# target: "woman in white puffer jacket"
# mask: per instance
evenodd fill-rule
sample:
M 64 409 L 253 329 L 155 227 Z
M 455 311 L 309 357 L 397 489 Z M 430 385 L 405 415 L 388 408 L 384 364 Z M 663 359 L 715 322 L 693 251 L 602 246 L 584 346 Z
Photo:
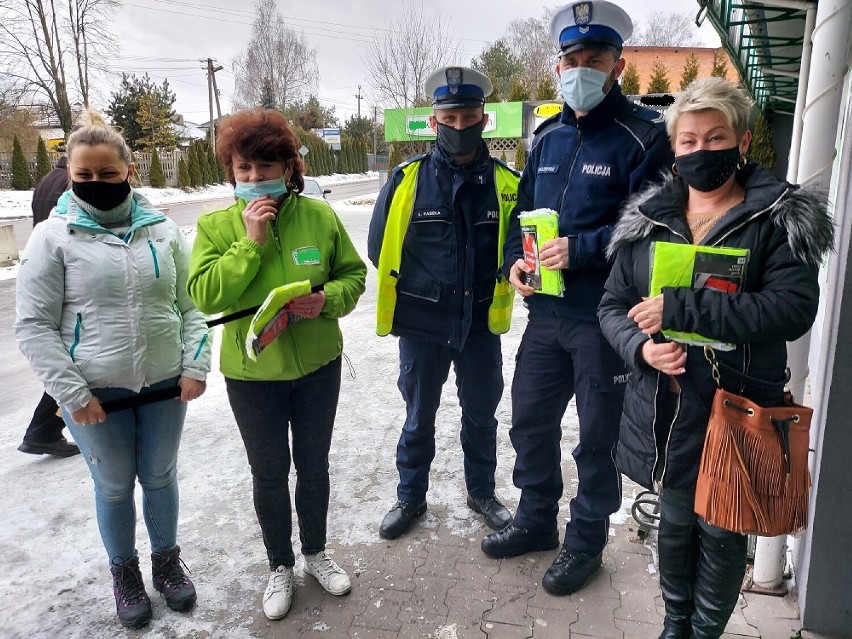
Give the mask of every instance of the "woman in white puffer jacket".
M 16 335 L 19 346 L 50 395 L 54 397 L 93 477 L 99 530 L 108 554 L 119 621 L 128 628 L 145 625 L 151 618 L 150 601 L 144 589 L 135 543 L 136 516 L 133 493 L 137 476 L 144 494 L 143 509 L 152 549 L 153 581 L 171 609 L 187 610 L 196 602 L 195 588 L 182 570 L 177 543 L 178 496 L 176 466 L 187 401 L 202 395 L 211 360 L 205 321 L 185 291 L 190 252 L 178 227 L 132 190 L 128 180 L 134 172 L 131 153 L 122 137 L 94 111 L 88 111 L 83 126 L 70 135 L 67 147 L 72 188 L 61 197 L 49 219 L 35 228 L 25 250 L 18 273 Z M 172 388 L 180 396 L 105 413 L 101 402 L 128 399 Z

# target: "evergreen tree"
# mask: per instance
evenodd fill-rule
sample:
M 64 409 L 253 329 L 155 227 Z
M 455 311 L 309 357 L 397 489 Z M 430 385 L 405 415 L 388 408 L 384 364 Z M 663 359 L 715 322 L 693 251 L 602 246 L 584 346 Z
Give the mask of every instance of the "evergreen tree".
M 491 80 L 493 85 L 493 89 L 491 94 L 485 98 L 485 103 L 494 103 L 501 102 L 502 100 L 501 94 L 497 84 L 494 77 L 488 78 Z
M 724 49 L 721 48 L 714 51 L 713 63 L 711 73 L 711 77 L 716 77 L 727 78 L 727 57 Z
M 774 168 L 776 160 L 776 155 L 773 142 L 773 135 L 771 125 L 761 112 L 755 121 L 754 133 L 750 145 L 748 153 L 749 159 L 759 164 L 770 171 Z
M 106 112 L 112 119 L 114 125 L 120 129 L 132 150 L 138 150 L 137 141 L 149 135 L 154 131 L 171 132 L 171 119 L 174 114 L 173 107 L 177 97 L 169 87 L 167 79 L 160 85 L 153 83 L 147 74 L 140 79 L 135 75 L 123 74 L 119 90 L 111 95 L 111 101 Z M 140 110 L 143 109 L 142 103 L 147 100 L 148 104 L 144 108 L 148 110 L 147 132 L 143 131 L 140 119 Z M 175 143 L 168 142 L 158 145 L 162 148 L 173 148 Z
M 399 144 L 392 144 L 391 147 L 388 163 L 388 168 L 389 172 L 393 170 L 396 166 L 402 163 L 403 159 L 399 150 Z
M 512 82 L 507 100 L 510 102 L 521 102 L 530 100 L 530 92 L 519 77 L 515 77 Z
M 211 145 L 207 145 L 207 161 L 210 171 L 211 183 L 216 184 L 220 183 L 223 181 L 220 177 L 219 172 L 219 166 L 215 156 L 215 154 Z
M 46 146 L 43 139 L 39 136 L 38 141 L 36 174 L 34 184 L 40 182 L 43 177 L 49 173 L 51 169 L 51 165 Z
M 535 100 L 553 100 L 557 98 L 557 94 L 553 78 L 547 75 L 542 75 L 535 89 Z
M 658 58 L 652 66 L 652 71 L 647 93 L 651 94 L 660 93 L 668 93 L 670 90 L 670 84 L 667 75 L 668 71 L 664 64 Z
M 206 143 L 199 141 L 195 143 L 197 144 L 196 152 L 203 185 L 209 185 L 213 182 L 206 149 Z
M 186 162 L 183 157 L 180 157 L 178 164 L 178 181 L 180 188 L 187 189 L 191 187 L 191 180 L 189 170 Z
M 175 148 L 177 144 L 177 136 L 171 122 L 170 117 L 172 113 L 171 106 L 165 103 L 158 93 L 149 93 L 139 97 L 138 110 L 136 116 L 136 123 L 139 128 L 141 135 L 135 142 L 135 149 L 150 152 L 154 147 L 168 150 Z
M 32 178 L 27 161 L 25 157 L 17 135 L 16 134 L 13 139 L 12 174 L 12 180 L 11 185 L 13 190 L 26 190 L 32 187 Z
M 631 62 L 627 64 L 624 72 L 621 77 L 621 90 L 624 95 L 639 95 L 641 92 L 639 73 L 635 63 Z
M 192 143 L 188 148 L 190 185 L 193 187 L 200 187 L 203 183 L 203 179 L 197 153 L 196 144 Z
M 151 162 L 149 174 L 149 185 L 154 188 L 163 188 L 166 186 L 165 177 L 157 148 L 155 146 L 151 153 Z
M 515 166 L 514 168 L 518 171 L 523 171 L 526 163 L 526 153 L 523 147 L 521 140 L 518 140 L 516 149 L 515 158 Z
M 699 63 L 697 57 L 694 53 L 690 53 L 686 60 L 680 82 L 680 90 L 684 90 L 690 83 L 698 77 L 699 71 Z

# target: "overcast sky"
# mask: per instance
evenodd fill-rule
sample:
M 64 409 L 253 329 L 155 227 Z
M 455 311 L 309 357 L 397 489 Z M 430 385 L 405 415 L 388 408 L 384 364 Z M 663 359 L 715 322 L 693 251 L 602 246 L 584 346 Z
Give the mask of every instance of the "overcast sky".
M 167 78 L 177 97 L 176 108 L 188 121 L 201 122 L 208 120 L 208 99 L 204 58 L 213 57 L 224 69 L 216 74 L 223 114 L 231 110 L 234 77 L 231 62 L 250 38 L 254 16 L 252 0 L 125 0 L 113 23 L 120 45 L 120 53 L 110 66 L 115 72 L 101 90 L 105 100 L 118 85 L 121 71 L 141 75 L 146 72 L 157 81 Z M 411 1 L 324 0 L 291 2 L 278 0 L 279 9 L 289 26 L 304 33 L 317 53 L 318 79 L 318 98 L 326 106 L 334 105 L 340 122 L 357 111 L 358 84 L 364 96 L 369 93 L 369 78 L 364 66 L 368 46 L 377 31 L 381 35 Z M 562 6 L 557 2 L 538 3 L 520 0 L 492 0 L 488 2 L 460 2 L 456 0 L 431 0 L 427 6 L 449 17 L 456 37 L 460 39 L 466 65 L 490 43 L 503 36 L 509 23 L 516 18 L 541 17 L 545 6 Z M 640 26 L 648 13 L 661 10 L 696 13 L 699 5 L 695 0 L 617 0 Z M 719 40 L 706 20 L 697 37 L 706 46 L 719 46 Z M 370 98 L 361 101 L 362 115 L 372 113 Z

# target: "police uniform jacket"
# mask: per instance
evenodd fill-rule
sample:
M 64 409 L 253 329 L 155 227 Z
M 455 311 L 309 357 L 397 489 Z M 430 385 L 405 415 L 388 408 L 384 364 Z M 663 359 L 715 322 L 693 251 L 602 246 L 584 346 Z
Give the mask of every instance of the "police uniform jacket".
M 651 110 L 631 104 L 615 84 L 600 104 L 585 116 L 578 118 L 570 107 L 564 105 L 561 113 L 542 124 L 537 131 L 532 150 L 519 184 L 518 203 L 514 211 L 505 247 L 504 270 L 507 276 L 512 265 L 523 256 L 518 213 L 541 208 L 549 208 L 559 212 L 559 236 L 569 238 L 569 264 L 563 273 L 565 284 L 563 298 L 537 294 L 525 299 L 532 313 L 540 310 L 581 319 L 595 319 L 596 311 L 610 267 L 605 252 L 621 206 L 628 196 L 639 191 L 648 180 L 656 178 L 661 168 L 671 163 L 670 145 L 659 114 Z
M 760 403 L 778 403 L 786 376 L 786 342 L 798 339 L 811 327 L 817 312 L 819 296 L 818 265 L 832 243 L 832 225 L 823 198 L 775 178 L 771 173 L 752 163 L 736 174 L 745 191 L 745 201 L 730 210 L 703 239 L 701 245 L 743 248 L 750 250 L 742 292 L 727 293 L 710 289 L 664 288 L 663 329 L 697 333 L 736 345 L 735 351 L 717 351 L 722 387 Z M 686 189 L 681 178 L 671 179 L 630 200 L 613 236 L 612 250 L 617 256 L 598 312 L 603 333 L 632 370 L 625 396 L 618 450 L 619 470 L 644 487 L 660 482 L 662 487 L 689 488 L 695 484 L 711 406 L 716 386 L 701 348 L 689 346 L 684 374 L 677 377 L 680 393 L 667 393 L 674 406 L 663 412 L 660 405 L 669 388 L 668 377 L 644 363 L 640 351 L 648 338 L 626 312 L 650 292 L 649 260 L 652 241 L 689 243 L 693 240 L 684 219 Z
M 497 272 L 499 209 L 494 180 L 494 162 L 483 143 L 477 157 L 468 165 L 458 166 L 437 144 L 433 152 L 410 160 L 420 161 L 413 210 L 403 244 L 392 331 L 394 335 L 432 340 L 461 350 L 470 331 L 487 331 L 488 308 L 493 297 Z M 378 265 L 389 208 L 402 178 L 401 167 L 397 167 L 380 193 L 375 206 L 368 237 L 368 257 L 374 265 Z

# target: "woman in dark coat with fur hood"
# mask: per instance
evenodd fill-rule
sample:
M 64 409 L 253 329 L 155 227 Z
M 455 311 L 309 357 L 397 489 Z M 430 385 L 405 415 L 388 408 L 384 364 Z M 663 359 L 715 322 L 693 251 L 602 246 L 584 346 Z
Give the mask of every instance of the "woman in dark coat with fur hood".
M 786 376 L 786 343 L 804 335 L 815 320 L 819 299 L 818 270 L 820 262 L 832 245 L 832 225 L 822 198 L 780 180 L 743 157 L 752 137 L 746 126 L 753 105 L 741 89 L 721 78 L 697 79 L 679 95 L 665 116 L 675 155 L 674 176 L 636 196 L 627 206 L 611 240 L 610 252 L 616 259 L 598 312 L 604 334 L 633 370 L 625 398 L 618 452 L 619 470 L 638 483 L 659 492 L 661 507 L 658 541 L 661 588 L 666 609 L 665 628 L 659 639 L 719 639 L 735 606 L 746 567 L 747 537 L 715 527 L 696 516 L 693 509 L 697 473 L 716 384 L 701 349 L 662 339 L 662 329 L 699 334 L 736 346 L 734 350 L 715 353 L 721 368 L 721 386 L 765 406 L 782 405 Z M 745 279 L 739 292 L 728 293 L 708 288 L 663 288 L 662 294 L 649 298 L 650 248 L 657 241 L 749 249 Z

